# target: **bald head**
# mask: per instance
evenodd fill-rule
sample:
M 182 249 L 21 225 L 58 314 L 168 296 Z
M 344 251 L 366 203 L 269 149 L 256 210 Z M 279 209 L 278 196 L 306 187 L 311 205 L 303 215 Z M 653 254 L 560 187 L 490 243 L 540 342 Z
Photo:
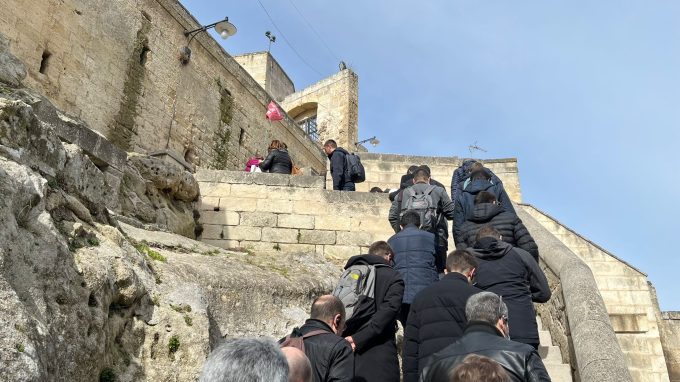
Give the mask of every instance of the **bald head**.
M 312 382 L 312 373 L 311 364 L 309 360 L 303 352 L 295 347 L 288 346 L 281 349 L 281 350 L 286 358 L 289 366 L 289 371 L 288 382 Z

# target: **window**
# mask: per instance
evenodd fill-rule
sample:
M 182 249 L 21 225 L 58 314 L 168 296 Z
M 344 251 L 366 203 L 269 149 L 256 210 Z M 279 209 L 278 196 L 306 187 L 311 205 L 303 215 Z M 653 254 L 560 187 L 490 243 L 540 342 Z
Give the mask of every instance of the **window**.
M 300 126 L 305 132 L 313 141 L 318 142 L 319 138 L 317 124 L 317 117 L 318 116 L 314 115 L 307 118 L 300 122 Z

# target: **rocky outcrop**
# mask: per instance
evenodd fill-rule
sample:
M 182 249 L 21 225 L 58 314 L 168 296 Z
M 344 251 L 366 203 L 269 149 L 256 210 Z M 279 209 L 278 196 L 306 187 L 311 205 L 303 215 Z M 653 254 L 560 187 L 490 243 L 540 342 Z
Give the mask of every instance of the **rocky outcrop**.
M 0 319 L 0 363 L 4 380 L 21 381 L 49 381 L 53 380 L 194 381 L 210 349 L 224 336 L 257 335 L 281 336 L 303 320 L 312 298 L 329 290 L 339 269 L 314 256 L 283 255 L 272 258 L 244 252 L 229 252 L 189 239 L 194 229 L 192 204 L 199 192 L 195 180 L 183 170 L 171 168 L 146 156 L 130 156 L 117 174 L 74 143 L 62 143 L 57 134 L 56 121 L 39 117 L 53 108 L 46 100 L 22 90 L 1 89 L 0 94 Z M 168 232 L 152 231 L 147 228 L 164 229 Z

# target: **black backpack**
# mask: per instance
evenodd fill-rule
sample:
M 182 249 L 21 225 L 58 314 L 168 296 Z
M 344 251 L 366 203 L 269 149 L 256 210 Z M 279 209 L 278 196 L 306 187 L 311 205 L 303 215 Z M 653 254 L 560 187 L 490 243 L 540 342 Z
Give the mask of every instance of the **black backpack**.
M 345 155 L 345 172 L 350 182 L 356 183 L 360 183 L 365 181 L 366 177 L 365 170 L 358 155 L 353 153 L 349 153 Z

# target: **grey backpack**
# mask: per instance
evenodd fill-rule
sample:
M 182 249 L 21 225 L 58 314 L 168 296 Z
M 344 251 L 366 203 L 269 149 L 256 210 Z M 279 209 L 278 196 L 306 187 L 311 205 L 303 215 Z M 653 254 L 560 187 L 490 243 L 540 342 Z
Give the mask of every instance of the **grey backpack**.
M 353 322 L 362 321 L 366 318 L 370 318 L 376 311 L 375 300 L 375 289 L 376 267 L 388 265 L 373 265 L 361 263 L 350 266 L 343 272 L 337 285 L 332 294 L 337 297 L 343 302 L 346 313 L 346 321 L 348 328 Z
M 430 185 L 421 193 L 417 193 L 412 186 L 403 191 L 400 218 L 404 215 L 404 213 L 410 210 L 416 211 L 420 216 L 421 226 L 420 228 L 427 231 L 432 231 L 436 228 L 437 222 L 437 207 L 434 203 L 431 195 L 436 186 Z

